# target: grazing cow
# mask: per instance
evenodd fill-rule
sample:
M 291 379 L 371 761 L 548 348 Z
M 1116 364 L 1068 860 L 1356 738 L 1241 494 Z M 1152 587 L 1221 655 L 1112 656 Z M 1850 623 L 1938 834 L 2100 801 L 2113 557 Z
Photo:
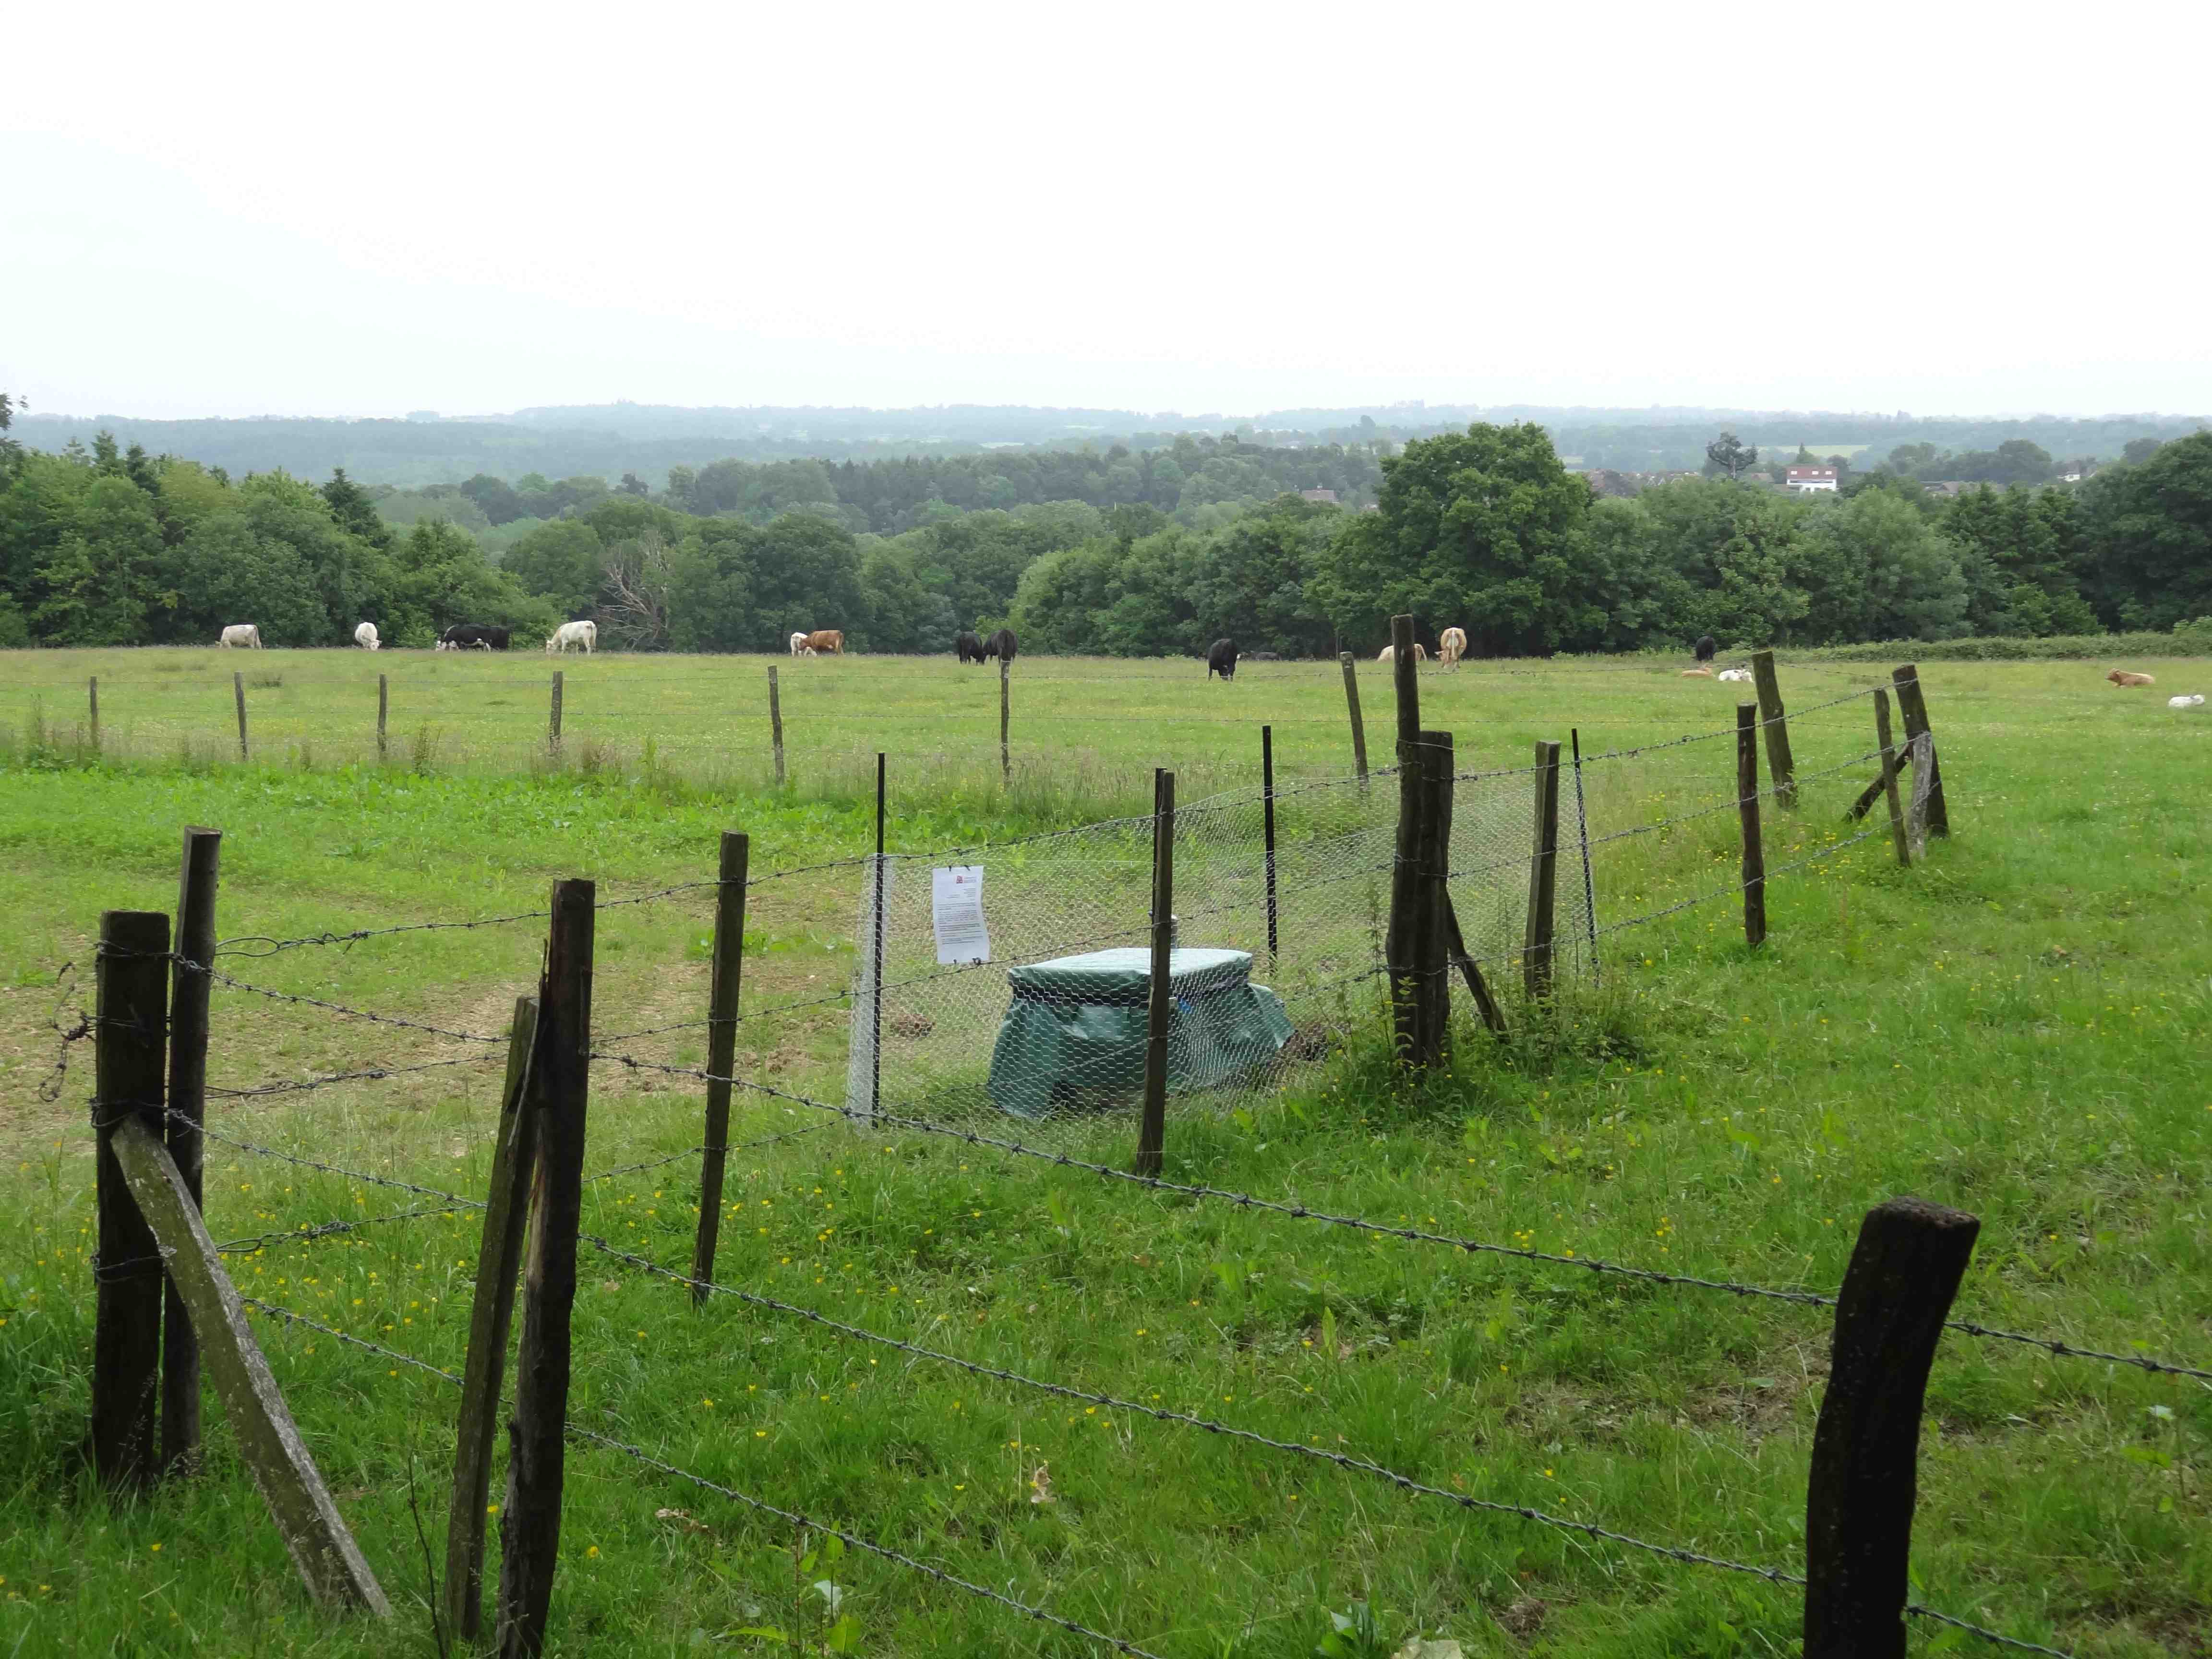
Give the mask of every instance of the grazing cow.
M 471 648 L 507 650 L 510 645 L 511 631 L 507 627 L 480 624 L 454 624 L 441 633 L 437 643 L 437 648 L 451 650 Z
M 1376 658 L 1379 662 L 1390 663 L 1395 661 L 1395 646 L 1385 646 Z M 1413 647 L 1414 659 L 1417 663 L 1427 660 L 1426 648 L 1417 641 Z
M 1455 626 L 1445 628 L 1439 637 L 1439 657 L 1443 664 L 1448 666 L 1456 666 L 1465 653 L 1468 643 L 1467 637 L 1463 630 Z
M 1753 678 L 1750 670 L 1739 667 L 1721 670 L 1716 678 L 1721 682 L 1748 682 Z
M 2126 688 L 2149 686 L 2155 683 L 2154 678 L 2149 674 L 2116 669 L 2105 677 L 2116 686 Z
M 219 647 L 222 648 L 263 648 L 257 626 L 252 624 L 236 624 L 223 627 L 219 640 Z
M 377 629 L 373 623 L 364 621 L 358 624 L 353 636 L 357 647 L 373 652 L 380 649 L 380 641 Z
M 1215 641 L 1207 648 L 1206 658 L 1209 679 L 1217 672 L 1225 680 L 1233 680 L 1239 654 L 1233 640 L 1224 637 Z
M 596 623 L 586 619 L 569 622 L 562 625 L 544 641 L 547 653 L 564 653 L 573 646 L 580 647 L 587 655 L 594 651 L 596 641 Z
M 804 644 L 811 652 L 820 654 L 842 654 L 844 648 L 844 637 L 841 630 L 814 630 L 805 636 Z
M 2191 694 L 2169 697 L 2167 707 L 2176 709 L 2204 706 L 2207 698 L 2202 694 Z
M 806 644 L 808 636 L 805 633 L 794 631 L 789 637 L 788 642 L 791 655 L 795 659 L 806 653 Z
M 1716 654 L 1717 647 L 1716 639 L 1709 634 L 1699 637 L 1694 643 L 1693 650 L 1696 661 L 1700 664 L 1710 663 Z
M 1010 665 L 1015 659 L 1018 649 L 1017 636 L 1011 629 L 1002 628 L 994 632 L 985 640 L 983 646 L 985 656 L 996 658 L 1003 664 Z
M 961 632 L 956 638 L 955 647 L 957 659 L 962 664 L 975 663 L 980 664 L 987 659 L 987 653 L 981 641 L 976 634 L 971 630 Z
M 1687 670 L 1680 671 L 1680 678 L 1704 678 L 1711 679 L 1714 678 L 1713 671 L 1705 666 L 1698 666 Z

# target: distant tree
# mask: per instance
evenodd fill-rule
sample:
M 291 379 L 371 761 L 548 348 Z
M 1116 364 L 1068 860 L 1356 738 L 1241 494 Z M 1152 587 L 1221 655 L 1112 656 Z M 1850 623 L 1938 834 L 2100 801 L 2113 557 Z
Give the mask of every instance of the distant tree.
M 507 550 L 501 566 L 528 592 L 547 598 L 566 617 L 588 616 L 597 599 L 605 574 L 605 545 L 592 526 L 571 519 L 544 522 L 530 530 Z
M 515 489 L 501 479 L 478 472 L 459 486 L 461 494 L 476 503 L 491 525 L 497 526 L 526 516 L 521 497 Z
M 1759 452 L 1756 447 L 1742 444 L 1733 433 L 1725 431 L 1706 447 L 1707 464 L 1705 470 L 1709 476 L 1724 476 L 1735 481 L 1756 464 Z
M 2121 459 L 2129 465 L 2140 465 L 2150 459 L 2162 446 L 2163 441 L 2154 437 L 2142 437 L 2128 441 L 2123 447 Z
M 343 467 L 334 469 L 332 477 L 319 490 L 334 519 L 346 531 L 380 550 L 388 550 L 393 543 L 393 532 L 367 492 L 348 477 Z
M 650 495 L 649 486 L 633 471 L 625 471 L 617 488 L 619 492 L 625 495 L 641 497 Z
M 1937 447 L 1929 441 L 1899 445 L 1892 449 L 1884 464 L 1892 471 L 1899 475 L 1924 477 L 1929 476 L 1929 471 L 1939 459 Z
M 2200 432 L 2163 444 L 2146 463 L 2112 469 L 2087 482 L 2079 493 L 2083 551 L 2092 601 L 2107 623 L 2125 628 L 2166 629 L 2191 618 L 2212 615 L 2212 432 Z

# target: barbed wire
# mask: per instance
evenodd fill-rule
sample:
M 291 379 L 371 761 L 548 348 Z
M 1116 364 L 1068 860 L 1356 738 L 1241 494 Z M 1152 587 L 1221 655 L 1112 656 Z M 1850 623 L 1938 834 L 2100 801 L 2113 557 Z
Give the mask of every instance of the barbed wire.
M 469 1207 L 465 1203 L 459 1202 L 434 1206 L 425 1206 L 352 1220 L 337 1219 L 312 1226 L 304 1224 L 291 1231 L 276 1231 L 216 1245 L 217 1253 L 226 1255 L 248 1255 L 258 1253 L 271 1244 L 295 1242 L 307 1242 L 386 1223 L 459 1212 Z
M 2042 1349 L 2059 1357 L 2124 1364 L 2154 1373 L 2181 1376 L 2212 1383 L 2212 1371 L 2160 1360 L 2143 1355 L 2122 1354 L 2086 1348 L 2058 1340 L 1986 1327 L 1970 1321 L 1947 1321 L 1944 1328 L 1979 1338 L 2007 1341 Z
M 215 955 L 254 958 L 270 957 L 289 950 L 316 945 L 349 945 L 372 938 L 417 932 L 463 931 L 550 917 L 549 910 L 538 909 L 467 921 L 413 922 L 339 933 L 329 931 L 289 938 L 259 935 L 240 935 L 216 941 Z M 241 948 L 248 945 L 265 947 L 251 950 Z
M 241 1304 L 291 1324 L 300 1326 L 427 1372 L 456 1386 L 461 1386 L 464 1380 L 450 1370 L 404 1352 L 349 1334 L 295 1310 L 240 1292 Z
M 1626 759 L 1735 735 L 1739 728 L 1734 726 L 1620 750 L 1608 750 L 1581 757 L 1585 766 L 1601 761 Z M 1799 719 L 1863 698 L 1887 687 L 1868 687 L 1820 703 L 1756 721 L 1755 726 L 1761 728 Z M 1917 684 L 1917 680 L 1895 684 Z
M 1730 810 L 1739 810 L 1745 799 L 1776 799 L 1791 794 L 1803 785 L 1881 757 L 1882 750 L 1878 748 L 1815 772 L 1796 774 L 1788 786 L 1768 786 L 1747 797 L 1734 796 L 1707 807 L 1668 817 L 1649 824 L 1636 826 L 1590 838 L 1587 846 L 1591 849 L 1620 840 L 1656 833 Z
M 371 1067 L 294 1080 L 276 1080 L 241 1088 L 208 1085 L 204 1091 L 209 1096 L 240 1099 L 254 1098 L 285 1093 L 307 1092 L 328 1086 L 360 1080 L 377 1080 L 439 1069 L 496 1063 L 501 1056 L 481 1054 L 400 1066 Z
M 1992 1644 L 2050 1656 L 2053 1659 L 2077 1659 L 2071 1652 L 2010 1637 L 1916 1602 L 1907 1601 L 1905 1610 L 1908 1616 L 1921 1618 L 1957 1629 Z
M 492 1045 L 505 1045 L 509 1038 L 465 1031 L 374 1012 L 299 994 L 287 993 L 240 981 L 207 964 L 199 963 L 175 951 L 160 952 L 102 952 L 106 954 L 167 960 L 188 972 L 199 974 L 226 988 L 258 995 L 268 999 L 314 1007 L 377 1024 L 417 1030 L 455 1040 Z

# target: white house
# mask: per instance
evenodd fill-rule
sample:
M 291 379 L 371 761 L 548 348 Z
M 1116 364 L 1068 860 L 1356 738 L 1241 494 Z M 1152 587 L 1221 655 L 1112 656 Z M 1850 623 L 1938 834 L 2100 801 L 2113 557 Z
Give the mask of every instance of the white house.
M 1832 466 L 1791 466 L 1786 470 L 1785 488 L 1794 493 L 1836 492 L 1838 487 L 1838 470 Z

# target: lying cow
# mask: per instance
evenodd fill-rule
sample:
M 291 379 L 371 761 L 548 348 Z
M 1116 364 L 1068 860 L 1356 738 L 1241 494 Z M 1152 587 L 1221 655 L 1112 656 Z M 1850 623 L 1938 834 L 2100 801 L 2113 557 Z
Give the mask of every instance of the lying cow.
M 809 653 L 807 650 L 807 635 L 803 632 L 795 631 L 789 635 L 788 644 L 791 655 L 795 658 Z
M 1754 677 L 1748 668 L 1733 667 L 1720 671 L 1717 677 L 1720 682 L 1748 682 Z
M 1018 647 L 1017 636 L 1011 629 L 1001 628 L 989 635 L 982 643 L 985 656 L 995 658 L 1002 663 L 1010 665 L 1015 659 Z
M 2202 694 L 2190 694 L 2169 697 L 2167 707 L 2177 709 L 2205 706 L 2206 697 Z
M 1699 664 L 1711 663 L 1717 653 L 1717 646 L 1715 637 L 1707 633 L 1694 642 L 1693 650 L 1695 659 Z
M 1680 672 L 1680 678 L 1705 678 L 1710 679 L 1715 678 L 1713 671 L 1709 667 L 1700 665 Z
M 2115 669 L 2106 677 L 2114 685 L 2125 688 L 2150 686 L 2155 684 L 2154 676 L 2145 673 Z
M 1208 647 L 1206 656 L 1209 679 L 1217 673 L 1225 680 L 1233 680 L 1239 653 L 1233 640 L 1224 637 L 1215 641 Z
M 955 640 L 956 659 L 962 664 L 978 663 L 987 660 L 988 655 L 982 642 L 976 634 L 971 630 L 961 632 Z
M 380 641 L 377 629 L 373 623 L 364 621 L 357 625 L 354 634 L 354 639 L 357 647 L 374 653 L 380 648 Z
M 510 647 L 511 629 L 502 626 L 472 624 L 454 624 L 440 634 L 435 648 L 447 650 L 471 648 L 505 651 Z
M 223 627 L 218 641 L 220 648 L 263 648 L 257 626 L 252 624 L 237 624 Z
M 809 652 L 818 654 L 842 654 L 844 649 L 844 636 L 841 630 L 814 630 L 805 636 L 804 644 Z
M 1455 626 L 1446 628 L 1439 636 L 1439 659 L 1445 666 L 1455 666 L 1465 654 L 1468 644 L 1467 637 L 1463 630 Z
M 590 655 L 594 650 L 596 640 L 596 623 L 586 618 L 562 624 L 544 642 L 547 653 L 565 653 L 572 647 L 579 647 Z
M 1385 646 L 1378 655 L 1377 662 L 1390 663 L 1395 662 L 1395 646 Z M 1428 654 L 1425 647 L 1416 641 L 1413 648 L 1414 659 L 1417 663 L 1425 661 Z

